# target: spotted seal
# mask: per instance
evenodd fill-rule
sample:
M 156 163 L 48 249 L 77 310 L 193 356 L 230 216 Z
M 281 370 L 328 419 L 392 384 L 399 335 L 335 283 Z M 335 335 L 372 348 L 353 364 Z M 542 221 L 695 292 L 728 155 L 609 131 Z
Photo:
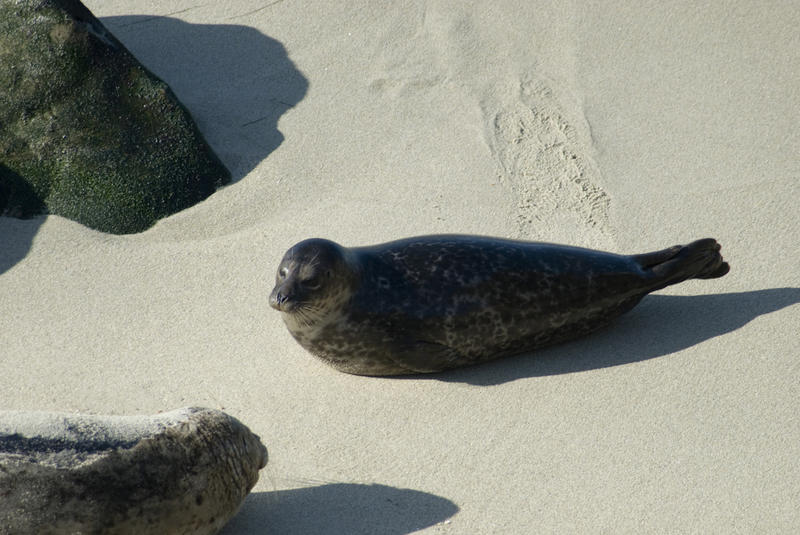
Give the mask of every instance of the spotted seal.
M 722 259 L 718 242 L 710 238 L 645 254 L 622 255 L 570 246 L 465 235 L 435 235 L 410 238 L 372 246 L 347 248 L 328 240 L 315 238 L 302 241 L 289 249 L 280 263 L 269 305 L 280 311 L 291 334 L 304 348 L 342 372 L 363 375 L 391 375 L 434 372 L 526 352 L 583 335 L 599 328 L 635 306 L 646 294 L 689 279 L 722 277 L 730 268 Z

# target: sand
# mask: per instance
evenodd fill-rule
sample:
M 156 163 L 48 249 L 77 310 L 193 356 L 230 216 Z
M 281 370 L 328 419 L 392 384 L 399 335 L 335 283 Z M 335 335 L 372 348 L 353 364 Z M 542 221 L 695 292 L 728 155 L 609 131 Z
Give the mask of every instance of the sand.
M 481 3 L 274 2 L 258 5 L 244 1 L 199 5 L 173 0 L 151 5 L 127 0 L 91 1 L 86 4 L 143 63 L 172 85 L 236 180 L 204 202 L 133 236 L 104 235 L 57 216 L 27 220 L 0 218 L 0 395 L 3 409 L 145 415 L 192 405 L 222 409 L 244 422 L 268 447 L 271 461 L 226 534 L 403 533 L 792 533 L 800 523 L 800 337 L 799 223 L 800 141 L 800 11 L 790 2 L 765 5 L 744 1 L 701 7 L 692 2 L 501 2 Z M 721 242 L 732 272 L 721 280 L 688 282 L 653 295 L 608 331 L 538 353 L 429 377 L 386 379 L 342 375 L 313 358 L 295 343 L 267 301 L 277 263 L 290 244 L 315 235 L 358 246 L 421 233 L 473 233 L 566 243 L 622 252 L 643 252 L 711 235 Z

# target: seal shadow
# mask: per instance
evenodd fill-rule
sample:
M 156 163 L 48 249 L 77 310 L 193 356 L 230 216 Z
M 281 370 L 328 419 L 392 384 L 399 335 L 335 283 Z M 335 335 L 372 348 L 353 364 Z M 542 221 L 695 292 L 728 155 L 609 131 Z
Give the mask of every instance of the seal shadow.
M 145 67 L 168 84 L 181 102 L 186 106 L 208 142 L 232 174 L 232 184 L 241 179 L 281 144 L 285 139 L 276 126 L 280 117 L 304 98 L 310 84 L 289 58 L 286 50 L 281 43 L 248 26 L 221 24 L 191 24 L 175 18 L 160 16 L 137 15 L 102 17 L 101 21 Z
M 334 483 L 305 488 L 267 492 L 255 492 L 248 495 L 240 511 L 229 522 L 219 534 L 228 535 L 273 533 L 284 535 L 308 535 L 337 533 L 348 534 L 374 534 L 401 535 L 411 533 L 443 521 L 457 513 L 460 509 L 450 500 L 428 493 L 376 484 L 356 484 Z
M 577 340 L 514 357 L 504 358 L 478 365 L 415 378 L 426 377 L 447 382 L 458 382 L 481 386 L 495 385 L 523 378 L 580 372 L 632 363 L 669 355 L 715 337 L 734 331 L 759 316 L 773 312 L 800 302 L 800 288 L 787 287 L 735 293 L 690 296 L 648 295 L 636 308 L 624 315 L 607 328 Z

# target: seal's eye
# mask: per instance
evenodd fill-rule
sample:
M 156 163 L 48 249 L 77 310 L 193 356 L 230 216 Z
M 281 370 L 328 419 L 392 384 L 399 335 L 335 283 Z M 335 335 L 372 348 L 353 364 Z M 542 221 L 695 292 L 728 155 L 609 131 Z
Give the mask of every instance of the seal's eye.
M 318 290 L 321 286 L 321 278 L 318 274 L 310 278 L 303 281 L 302 283 L 304 287 L 310 290 Z
M 288 273 L 288 269 L 284 266 L 282 267 L 281 267 L 278 273 L 278 277 L 281 279 L 287 278 L 286 277 Z

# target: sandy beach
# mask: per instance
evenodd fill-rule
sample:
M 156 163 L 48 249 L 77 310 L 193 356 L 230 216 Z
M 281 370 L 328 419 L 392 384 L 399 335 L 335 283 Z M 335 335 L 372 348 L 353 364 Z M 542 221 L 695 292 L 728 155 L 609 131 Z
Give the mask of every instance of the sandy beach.
M 143 415 L 194 405 L 225 410 L 258 434 L 269 450 L 269 465 L 224 534 L 795 533 L 800 523 L 800 202 L 800 8 L 790 2 L 697 5 L 692 2 L 434 2 L 232 2 L 198 5 L 180 1 L 93 0 L 85 3 L 142 63 L 171 86 L 234 178 L 205 201 L 134 235 L 103 234 L 58 216 L 0 220 L 0 400 L 4 409 Z M 650 296 L 608 330 L 543 351 L 449 372 L 412 378 L 371 378 L 340 374 L 301 349 L 267 301 L 284 250 L 305 237 L 326 237 L 350 247 L 433 233 L 465 233 L 564 243 L 624 253 L 641 253 L 709 236 L 718 239 L 732 271 L 722 279 L 686 282 Z

